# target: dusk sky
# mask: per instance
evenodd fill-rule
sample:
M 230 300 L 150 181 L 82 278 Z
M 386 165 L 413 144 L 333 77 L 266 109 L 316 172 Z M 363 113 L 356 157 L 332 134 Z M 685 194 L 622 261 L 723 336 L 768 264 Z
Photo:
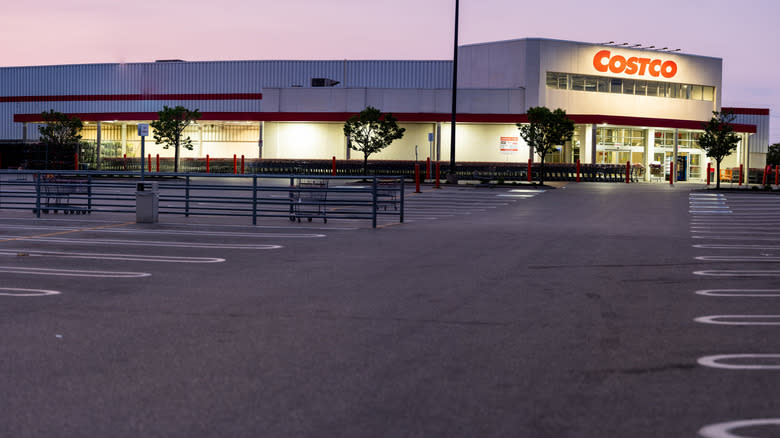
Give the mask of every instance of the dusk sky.
M 143 62 L 158 59 L 213 60 L 276 59 L 452 59 L 454 0 L 397 0 L 393 1 L 341 0 L 318 1 L 306 0 L 186 0 L 139 0 L 125 3 L 91 0 L 39 0 L 33 3 L 5 2 L 0 20 L 0 66 L 17 66 L 84 63 Z M 650 2 L 603 0 L 550 2 L 511 0 L 460 0 L 460 44 L 532 37 L 539 37 L 599 43 L 611 41 L 682 49 L 686 53 L 724 58 L 723 105 L 770 108 L 772 117 L 771 142 L 780 142 L 780 33 L 776 24 L 780 14 L 780 2 L 771 0 L 657 0 Z

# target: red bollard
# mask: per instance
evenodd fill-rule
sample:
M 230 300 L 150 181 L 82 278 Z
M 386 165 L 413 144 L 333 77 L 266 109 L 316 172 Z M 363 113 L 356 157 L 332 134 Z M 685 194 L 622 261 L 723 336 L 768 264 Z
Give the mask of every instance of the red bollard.
M 436 189 L 440 189 L 440 163 L 438 162 L 436 162 L 435 168 L 436 178 L 435 187 Z
M 625 179 L 626 184 L 629 184 L 630 182 L 630 161 L 627 161 L 626 166 L 626 181 Z
M 775 168 L 775 186 L 780 185 L 780 165 L 776 165 Z
M 767 181 L 767 174 L 769 170 L 770 166 L 768 165 L 766 165 L 763 173 L 762 184 L 763 185 L 765 186 Z
M 420 168 L 419 164 L 415 164 L 415 184 L 416 188 L 415 193 L 421 193 L 420 188 Z
M 236 154 L 234 154 L 233 161 L 233 174 L 237 174 L 237 158 Z
M 125 154 L 123 154 L 123 166 L 125 171 L 127 171 L 127 155 Z
M 148 154 L 148 172 L 152 172 L 152 161 L 151 154 Z
M 528 161 L 527 174 L 527 180 L 528 182 L 532 182 L 532 159 L 529 159 Z
M 431 161 L 430 157 L 427 158 L 426 171 L 426 180 L 430 180 L 431 178 Z
M 76 153 L 74 154 L 75 166 L 75 170 L 79 170 L 79 157 L 78 153 Z
M 241 158 L 241 174 L 244 174 L 245 172 L 245 166 L 244 155 L 242 155 Z
M 670 185 L 673 185 L 674 181 L 674 171 L 675 169 L 674 162 L 670 162 L 670 170 L 669 181 Z
M 156 154 L 156 170 L 159 174 L 160 170 L 160 158 L 159 154 Z
M 332 176 L 336 176 L 337 173 L 336 168 L 336 158 L 334 155 L 332 158 Z
M 576 182 L 581 182 L 580 171 L 581 173 L 581 164 L 579 158 L 576 163 Z
M 710 184 L 711 176 L 710 178 L 711 168 L 712 163 L 710 162 L 708 162 L 707 171 L 706 181 L 706 185 L 709 186 Z
M 742 186 L 742 184 L 743 166 L 745 165 L 741 164 L 740 163 L 739 172 L 739 181 L 738 185 L 741 186 Z
M 206 173 L 210 173 L 210 159 L 208 153 L 206 156 Z

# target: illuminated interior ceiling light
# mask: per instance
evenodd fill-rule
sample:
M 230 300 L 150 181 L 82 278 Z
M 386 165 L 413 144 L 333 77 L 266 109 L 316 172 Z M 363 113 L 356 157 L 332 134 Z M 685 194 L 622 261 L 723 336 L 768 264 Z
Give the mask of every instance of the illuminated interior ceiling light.
M 619 45 L 623 46 L 627 46 L 630 44 L 626 42 L 623 43 Z
M 679 48 L 675 49 L 670 51 L 673 52 L 678 52 L 682 50 Z
M 631 47 L 640 47 L 643 45 L 641 44 L 636 44 Z
M 660 49 L 658 49 L 662 51 L 670 49 L 668 47 L 664 47 Z
M 650 49 L 655 49 L 655 47 L 656 46 L 652 45 L 646 48 Z

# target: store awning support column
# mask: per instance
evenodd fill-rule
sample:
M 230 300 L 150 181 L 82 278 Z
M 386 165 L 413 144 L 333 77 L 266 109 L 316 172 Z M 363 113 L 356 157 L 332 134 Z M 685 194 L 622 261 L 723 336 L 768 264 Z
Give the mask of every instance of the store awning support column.
M 258 135 L 259 135 L 258 140 L 258 158 L 262 159 L 263 157 L 264 132 L 265 123 L 264 121 L 260 121 Z
M 645 168 L 645 181 L 651 181 L 650 167 L 650 163 L 654 162 L 654 157 L 655 129 L 650 127 L 647 131 L 647 135 L 645 147 L 645 159 L 643 164 Z
M 598 147 L 597 138 L 597 131 L 598 127 L 596 123 L 591 126 L 591 145 L 592 145 L 590 158 L 590 162 L 594 164 L 597 162 L 597 151 Z
M 121 151 L 124 156 L 127 152 L 127 123 L 122 123 L 121 126 Z
M 97 123 L 96 140 L 96 169 L 100 171 L 101 165 L 101 132 L 102 124 L 99 120 Z
M 679 129 L 675 127 L 674 134 L 674 140 L 673 155 L 672 160 L 674 172 L 670 172 L 670 178 L 673 182 L 677 182 L 677 175 L 678 171 L 677 167 L 677 163 L 679 147 Z
M 436 161 L 441 161 L 441 142 L 442 122 L 436 122 L 435 129 L 435 144 L 436 142 L 435 149 Z

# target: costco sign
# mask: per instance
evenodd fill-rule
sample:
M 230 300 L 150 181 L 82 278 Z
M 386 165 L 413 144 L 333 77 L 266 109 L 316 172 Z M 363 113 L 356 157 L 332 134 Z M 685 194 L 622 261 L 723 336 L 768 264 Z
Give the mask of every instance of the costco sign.
M 644 76 L 648 74 L 653 77 L 673 78 L 677 74 L 678 66 L 674 61 L 658 59 L 637 57 L 631 57 L 627 58 L 620 55 L 612 55 L 609 50 L 601 50 L 595 54 L 593 61 L 593 65 L 596 70 L 600 72 L 605 72 L 609 71 L 616 74 L 624 73 L 630 75 Z

